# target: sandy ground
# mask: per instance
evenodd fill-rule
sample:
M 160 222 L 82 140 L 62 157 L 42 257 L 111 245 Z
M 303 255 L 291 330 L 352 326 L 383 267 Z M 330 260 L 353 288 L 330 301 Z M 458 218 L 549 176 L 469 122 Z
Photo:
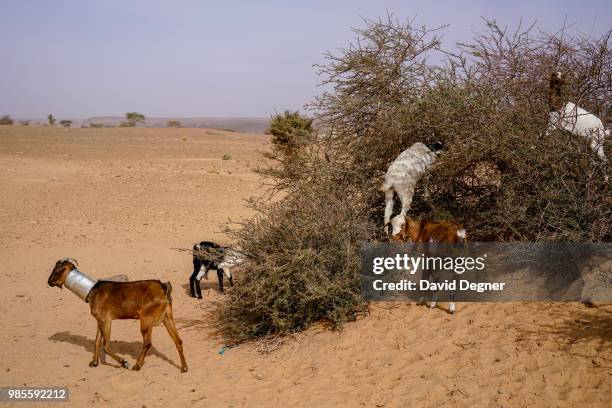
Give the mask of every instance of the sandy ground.
M 460 304 L 456 315 L 407 304 L 373 304 L 369 315 L 345 326 L 342 332 L 330 332 L 318 327 L 285 339 L 281 347 L 267 356 L 256 351 L 258 343 L 246 344 L 219 354 L 224 342 L 213 335 L 207 321 L 212 301 L 221 297 L 216 290 L 216 278 L 204 283 L 205 297 L 201 302 L 187 296 L 187 282 L 191 267 L 190 255 L 176 250 L 203 239 L 228 242 L 220 230 L 224 221 L 250 215 L 242 200 L 262 191 L 259 178 L 252 171 L 269 142 L 265 136 L 199 129 L 52 129 L 40 127 L 0 126 L 0 254 L 3 260 L 0 311 L 0 386 L 69 386 L 71 394 L 70 406 L 155 407 L 159 406 L 254 407 L 345 407 L 532 406 L 612 406 L 612 308 L 590 309 L 578 304 Z M 55 261 L 63 256 L 77 257 L 82 271 L 97 278 L 123 273 L 132 279 L 157 278 L 173 282 L 174 311 L 190 371 L 180 374 L 177 353 L 163 326 L 154 330 L 152 349 L 141 372 L 118 369 L 112 360 L 89 369 L 96 327 L 87 305 L 69 291 L 46 287 L 46 280 Z M 136 321 L 114 321 L 112 349 L 133 363 L 142 345 Z

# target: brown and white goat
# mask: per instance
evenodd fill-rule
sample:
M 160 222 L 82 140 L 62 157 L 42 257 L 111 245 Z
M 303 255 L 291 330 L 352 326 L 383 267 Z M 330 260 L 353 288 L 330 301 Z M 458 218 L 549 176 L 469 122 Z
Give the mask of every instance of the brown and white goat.
M 406 216 L 403 223 L 396 221 L 393 224 L 393 234 L 390 239 L 396 242 L 419 243 L 436 243 L 462 245 L 467 244 L 466 230 L 456 223 L 452 221 L 440 221 L 416 220 Z M 453 300 L 454 295 L 451 291 L 451 300 L 449 303 L 449 313 L 453 314 L 456 310 L 456 306 Z M 429 308 L 434 308 L 437 302 L 434 294 L 429 304 Z M 423 271 L 426 278 L 428 279 L 432 276 L 432 271 Z M 453 271 L 453 278 L 457 277 Z M 437 274 L 434 270 L 433 275 Z
M 139 319 L 141 332 L 143 337 L 143 348 L 133 369 L 138 370 L 142 367 L 146 355 L 152 345 L 151 339 L 153 327 L 163 323 L 176 346 L 181 360 L 181 371 L 186 372 L 188 368 L 184 357 L 182 343 L 175 326 L 172 311 L 172 300 L 171 295 L 172 287 L 169 282 L 163 283 L 157 280 L 144 280 L 128 282 L 97 281 L 84 300 L 90 304 L 91 314 L 97 319 L 97 331 L 94 354 L 89 366 L 94 367 L 98 366 L 101 341 L 103 344 L 103 350 L 114 359 L 123 367 L 128 368 L 127 360 L 122 359 L 110 349 L 111 322 L 115 319 Z M 76 268 L 76 262 L 70 259 L 57 261 L 48 280 L 48 286 L 62 287 L 71 271 Z
M 399 224 L 394 224 L 393 234 L 391 238 L 392 241 L 401 242 L 424 243 L 430 242 L 458 244 L 466 242 L 466 231 L 458 224 L 452 221 L 440 221 L 416 220 L 409 217 L 405 217 L 404 222 Z

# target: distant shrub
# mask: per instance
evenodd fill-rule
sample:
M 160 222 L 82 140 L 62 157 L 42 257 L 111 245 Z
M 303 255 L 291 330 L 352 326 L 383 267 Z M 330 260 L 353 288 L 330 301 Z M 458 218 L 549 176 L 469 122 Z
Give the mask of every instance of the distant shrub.
M 70 120 L 62 120 L 58 123 L 61 123 L 59 124 L 65 128 L 70 128 L 73 122 Z
M 129 123 L 125 121 L 121 121 L 118 125 L 118 127 L 122 128 L 125 127 L 132 127 Z
M 137 112 L 129 112 L 125 114 L 125 115 L 127 122 L 127 126 L 130 127 L 135 127 L 137 123 L 146 121 L 145 120 L 145 116 L 144 115 Z
M 227 154 L 225 154 L 222 156 L 222 160 L 229 160 L 231 159 L 231 155 Z
M 273 136 L 272 141 L 274 149 L 290 153 L 298 149 L 308 140 L 306 140 L 312 133 L 312 119 L 301 115 L 297 112 L 286 111 L 282 114 L 277 114 L 272 116 L 267 133 Z
M 174 120 L 170 120 L 168 121 L 167 122 L 167 127 L 175 128 L 179 128 L 183 126 L 182 125 L 180 121 Z
M 276 114 L 271 117 L 270 123 L 267 133 L 272 135 L 272 152 L 268 152 L 264 153 L 264 157 L 271 160 L 276 163 L 274 166 L 269 166 L 258 170 L 262 175 L 281 180 L 283 184 L 297 180 L 303 176 L 303 171 L 306 159 L 305 154 L 305 148 L 317 139 L 312 124 L 312 119 L 303 116 L 298 112 L 285 111 L 283 114 Z
M 4 116 L 0 117 L 0 125 L 13 125 L 14 122 L 10 115 L 2 115 Z
M 94 128 L 103 128 L 104 126 L 104 124 L 102 123 L 90 123 L 89 127 Z
M 22 120 L 18 122 L 23 126 L 29 126 L 30 122 L 30 120 Z
M 48 124 L 52 126 L 54 126 L 56 122 L 56 121 L 55 117 L 50 113 L 48 116 Z

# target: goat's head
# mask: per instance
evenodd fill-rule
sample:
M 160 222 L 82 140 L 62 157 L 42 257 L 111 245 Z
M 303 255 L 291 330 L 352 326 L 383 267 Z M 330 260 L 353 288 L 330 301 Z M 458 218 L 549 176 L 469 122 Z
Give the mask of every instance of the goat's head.
M 428 149 L 430 150 L 436 154 L 440 154 L 442 151 L 444 147 L 444 145 L 442 141 L 437 140 L 427 145 Z
M 555 92 L 559 97 L 560 95 L 562 86 L 566 83 L 564 76 L 561 71 L 555 71 L 551 73 L 550 80 L 550 87 L 551 91 Z
M 405 221 L 405 217 L 400 216 L 402 215 L 397 215 L 391 219 L 391 233 L 389 237 L 391 241 L 399 242 L 403 242 L 403 234 Z
M 48 285 L 52 287 L 56 286 L 61 288 L 66 280 L 67 277 L 70 272 L 77 267 L 78 264 L 76 260 L 72 258 L 64 258 L 57 261 L 55 265 L 51 274 L 48 279 Z
M 565 79 L 560 71 L 555 71 L 551 73 L 550 80 L 548 95 L 548 100 L 551 111 L 556 110 L 560 110 L 564 102 L 562 94 L 562 89 L 565 83 Z
M 411 219 L 410 217 L 402 217 L 398 215 L 391 220 L 392 230 L 390 240 L 396 242 L 404 242 L 409 243 L 414 242 L 418 242 L 419 237 L 420 233 L 420 221 Z

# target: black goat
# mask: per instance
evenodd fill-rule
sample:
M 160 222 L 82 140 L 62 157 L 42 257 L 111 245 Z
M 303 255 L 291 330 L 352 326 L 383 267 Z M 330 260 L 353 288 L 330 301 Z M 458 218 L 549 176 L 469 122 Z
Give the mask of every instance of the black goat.
M 194 268 L 190 278 L 190 295 L 193 297 L 202 298 L 200 282 L 203 277 L 207 278 L 209 269 L 215 269 L 217 272 L 220 292 L 224 293 L 223 280 L 224 274 L 228 279 L 232 287 L 234 283 L 233 277 L 229 268 L 240 263 L 242 258 L 238 253 L 228 248 L 209 241 L 203 241 L 193 245 L 193 264 Z

